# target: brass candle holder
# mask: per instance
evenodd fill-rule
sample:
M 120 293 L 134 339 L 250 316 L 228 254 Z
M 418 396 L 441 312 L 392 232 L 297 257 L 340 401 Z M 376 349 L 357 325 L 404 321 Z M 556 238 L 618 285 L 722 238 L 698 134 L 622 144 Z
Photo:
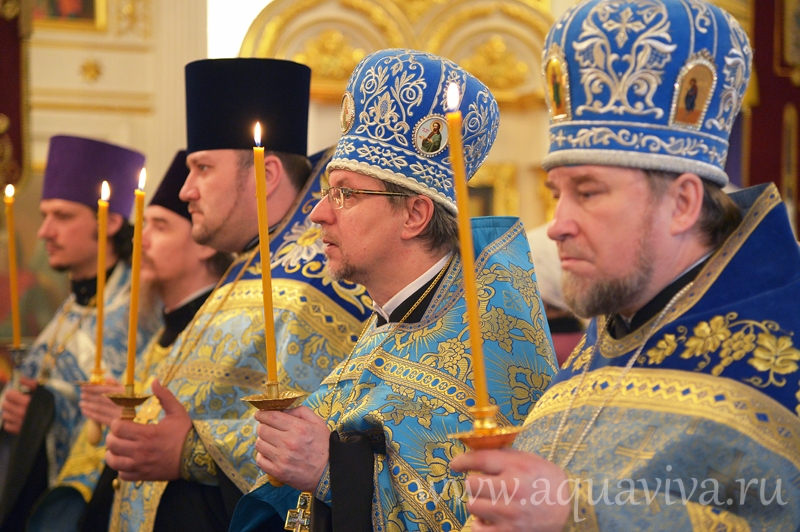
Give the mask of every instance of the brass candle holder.
M 22 361 L 29 347 L 23 344 L 15 348 L 12 344 L 6 347 L 12 359 L 13 368 L 11 378 L 8 384 L 11 388 L 19 390 L 25 393 L 29 391 L 26 387 L 22 387 L 19 382 L 20 371 L 19 371 Z
M 11 356 L 13 367 L 10 380 L 7 384 L 8 389 L 12 389 L 27 393 L 31 391 L 26 387 L 28 386 L 21 385 L 19 381 L 20 373 L 19 368 L 26 352 L 27 352 L 27 346 L 20 345 L 18 348 L 10 345 L 6 348 Z M 3 421 L 0 417 L 0 429 L 3 425 Z
M 110 399 L 117 405 L 123 407 L 121 419 L 126 420 L 133 421 L 136 416 L 136 408 L 153 395 L 138 395 L 134 393 L 134 385 L 125 385 L 125 394 L 105 394 Z
M 112 400 L 117 405 L 123 407 L 123 410 L 120 419 L 132 421 L 136 418 L 136 407 L 140 406 L 143 402 L 153 396 L 151 395 L 139 395 L 135 394 L 134 385 L 129 385 L 125 384 L 125 393 L 121 394 L 106 394 L 105 396 Z M 112 486 L 114 490 L 119 490 L 121 486 L 121 482 L 118 476 L 112 480 Z
M 250 395 L 242 398 L 242 401 L 248 402 L 258 409 L 264 411 L 276 411 L 285 410 L 292 406 L 296 400 L 304 396 L 304 394 L 292 391 L 285 391 L 281 392 L 277 381 L 266 381 L 266 393 Z
M 476 416 L 472 431 L 451 434 L 447 436 L 459 440 L 466 446 L 473 450 L 499 449 L 510 446 L 516 437 L 522 430 L 522 426 L 504 427 L 499 427 L 495 418 L 499 408 L 495 405 L 490 405 L 486 407 L 473 407 L 468 410 Z

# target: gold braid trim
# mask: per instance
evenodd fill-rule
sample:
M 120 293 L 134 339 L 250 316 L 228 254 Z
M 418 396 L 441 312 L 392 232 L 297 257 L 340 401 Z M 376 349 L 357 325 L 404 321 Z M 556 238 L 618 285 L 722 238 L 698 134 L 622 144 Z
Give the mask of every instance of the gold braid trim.
M 657 370 L 633 368 L 621 381 L 620 387 L 607 405 L 635 410 L 646 410 L 700 418 L 724 425 L 744 435 L 787 460 L 800 470 L 800 418 L 773 399 L 748 385 L 730 379 L 678 370 Z M 607 367 L 589 373 L 580 390 L 574 390 L 578 395 L 575 401 L 575 409 L 603 403 L 607 391 L 601 385 L 615 382 L 623 368 Z M 550 388 L 535 406 L 525 423 L 527 425 L 538 419 L 561 412 L 568 408 L 578 376 Z M 769 421 L 762 421 L 765 414 Z
M 208 361 L 194 361 L 183 364 L 177 371 L 174 378 L 183 378 L 191 381 L 212 382 L 219 385 L 225 385 L 263 391 L 266 381 L 266 374 L 259 371 L 245 368 L 227 367 Z
M 251 483 L 247 479 L 243 477 L 230 461 L 227 453 L 223 452 L 218 448 L 214 435 L 214 431 L 211 423 L 197 420 L 193 420 L 193 425 L 205 448 L 216 464 L 231 481 L 244 493 L 248 493 L 251 487 Z
M 182 478 L 189 482 L 195 482 L 208 485 L 218 485 L 217 472 L 217 468 L 215 462 L 211 459 L 196 430 L 190 429 L 187 433 L 181 455 L 180 473 Z

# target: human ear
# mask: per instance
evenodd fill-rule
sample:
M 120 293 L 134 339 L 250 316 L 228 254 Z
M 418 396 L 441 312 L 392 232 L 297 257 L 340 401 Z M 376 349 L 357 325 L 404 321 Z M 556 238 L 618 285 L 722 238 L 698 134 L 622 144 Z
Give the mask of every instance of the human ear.
M 401 238 L 409 240 L 416 237 L 424 231 L 432 218 L 434 210 L 433 200 L 426 196 L 422 195 L 416 195 L 405 199 L 406 203 L 405 207 L 406 213 L 406 217 L 401 234 Z
M 670 233 L 674 236 L 684 233 L 692 229 L 700 218 L 703 203 L 704 191 L 702 179 L 694 173 L 684 173 L 679 176 L 670 184 L 669 195 L 673 202 L 670 229 Z
M 277 156 L 269 154 L 265 156 L 264 162 L 265 168 L 266 186 L 266 190 L 268 198 L 280 184 L 281 178 L 284 172 L 282 161 Z
M 107 235 L 109 238 L 114 236 L 121 229 L 123 222 L 123 218 L 120 214 L 109 211 L 107 221 Z

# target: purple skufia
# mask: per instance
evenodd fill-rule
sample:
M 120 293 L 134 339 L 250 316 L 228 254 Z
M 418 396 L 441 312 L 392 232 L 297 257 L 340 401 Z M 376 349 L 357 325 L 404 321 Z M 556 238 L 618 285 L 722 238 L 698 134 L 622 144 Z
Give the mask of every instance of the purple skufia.
M 177 153 L 150 202 L 149 205 L 158 205 L 170 210 L 185 218 L 191 222 L 191 215 L 188 210 L 188 204 L 180 199 L 179 193 L 189 174 L 189 170 L 186 164 L 187 151 L 183 150 Z
M 134 201 L 134 191 L 138 186 L 139 176 L 145 161 L 144 155 L 130 149 L 100 141 L 79 137 L 59 135 L 51 137 L 42 193 L 42 199 L 62 199 L 84 204 L 95 210 L 100 197 L 102 181 L 107 180 L 111 189 L 111 196 L 109 200 L 109 210 L 129 219 Z

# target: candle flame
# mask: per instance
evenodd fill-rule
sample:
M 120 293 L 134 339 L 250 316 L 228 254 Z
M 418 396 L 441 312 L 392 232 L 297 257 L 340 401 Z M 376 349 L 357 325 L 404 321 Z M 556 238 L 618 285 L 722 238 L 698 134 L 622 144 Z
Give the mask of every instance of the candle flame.
M 455 112 L 458 108 L 459 104 L 460 94 L 459 88 L 457 84 L 452 81 L 448 86 L 446 96 L 446 105 L 449 112 Z
M 142 168 L 139 179 L 138 189 L 140 190 L 144 190 L 146 178 L 146 169 Z
M 12 184 L 8 184 L 5 189 L 5 196 L 8 197 L 13 197 L 15 193 L 15 189 L 13 185 Z
M 107 201 L 110 197 L 110 187 L 107 181 L 103 181 L 102 183 L 101 190 L 101 198 L 103 201 Z
M 254 130 L 254 138 L 256 146 L 261 146 L 261 127 L 259 122 L 256 122 L 256 124 Z

